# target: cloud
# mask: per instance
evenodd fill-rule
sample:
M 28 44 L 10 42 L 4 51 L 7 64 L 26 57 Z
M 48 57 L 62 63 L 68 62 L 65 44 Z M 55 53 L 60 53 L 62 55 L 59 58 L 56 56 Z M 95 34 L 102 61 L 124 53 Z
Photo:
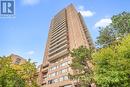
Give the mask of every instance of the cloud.
M 80 11 L 81 14 L 85 17 L 90 17 L 94 15 L 93 12 L 92 12 L 88 10 L 89 11 Z
M 32 51 L 27 52 L 28 55 L 32 55 L 36 52 Z
M 35 5 L 39 3 L 41 1 L 39 0 L 22 0 L 22 3 L 25 5 Z
M 109 18 L 104 18 L 102 19 L 97 22 L 96 21 L 95 28 L 101 27 L 105 27 L 109 25 L 111 22 L 112 24 L 112 20 Z
M 90 17 L 94 15 L 96 13 L 89 10 L 85 10 L 84 7 L 85 6 L 79 6 L 79 9 L 78 7 L 80 14 L 81 12 L 82 16 L 86 17 Z

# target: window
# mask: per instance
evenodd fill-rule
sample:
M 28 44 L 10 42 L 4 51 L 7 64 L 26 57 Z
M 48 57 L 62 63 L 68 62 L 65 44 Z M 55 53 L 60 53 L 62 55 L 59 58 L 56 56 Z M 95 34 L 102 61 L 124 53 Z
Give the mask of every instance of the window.
M 56 76 L 56 73 L 52 73 L 51 76 L 52 77 Z
M 54 77 L 54 76 L 58 75 L 58 72 L 55 72 L 48 75 L 49 79 L 50 77 Z
M 50 78 L 51 77 L 49 73 L 48 78 Z
M 49 79 L 48 84 L 52 84 L 53 82 L 53 80 L 50 80 Z
M 56 73 L 57 76 L 58 74 L 58 72 L 54 72 Z
M 54 66 L 54 68 L 53 66 L 51 70 L 55 70 L 56 68 L 56 66 Z
M 62 81 L 63 81 L 63 77 L 60 77 L 59 80 Z
M 58 81 L 58 79 L 53 79 L 51 80 L 50 81 L 49 79 L 48 84 L 57 83 Z
M 59 68 L 58 64 L 56 67 L 57 68 Z
M 63 63 L 59 66 L 65 66 L 71 63 L 71 61 L 67 61 Z
M 15 64 L 19 64 L 21 60 L 22 59 L 17 58 L 15 62 Z
M 54 83 L 57 83 L 58 81 L 58 79 L 54 79 Z
M 65 73 L 69 70 L 67 68 L 65 69 L 63 69 L 59 72 L 61 73 Z
M 68 76 L 63 76 L 59 78 L 60 81 L 64 81 L 69 79 Z
M 66 64 L 67 63 L 62 63 L 61 66 L 65 66 Z
M 57 66 L 53 66 L 55 67 L 52 67 L 48 70 L 50 71 L 54 70 L 59 67 Z
M 68 80 L 68 76 L 64 76 L 64 80 Z
M 67 62 L 65 62 L 60 65 L 61 66 L 66 66 L 67 64 Z
M 47 77 L 43 78 L 46 80 L 47 80 Z

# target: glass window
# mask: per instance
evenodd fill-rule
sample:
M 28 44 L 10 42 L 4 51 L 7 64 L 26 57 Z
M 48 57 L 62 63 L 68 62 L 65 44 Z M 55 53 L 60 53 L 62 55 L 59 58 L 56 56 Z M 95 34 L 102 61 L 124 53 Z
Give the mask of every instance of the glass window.
M 59 80 L 62 81 L 70 79 L 67 77 L 69 76 L 62 76 L 62 78 L 61 76 Z
M 64 80 L 68 80 L 68 76 L 64 76 Z
M 56 76 L 56 73 L 52 73 L 51 76 L 52 77 Z
M 62 81 L 63 81 L 63 77 L 60 77 L 59 80 Z
M 54 83 L 57 83 L 58 81 L 58 79 L 54 79 Z
M 60 73 L 65 73 L 69 70 L 67 68 L 62 70 L 61 69 Z
M 50 81 L 49 79 L 48 84 L 57 83 L 58 81 L 58 79 L 53 79 L 51 80 Z
M 59 68 L 58 64 L 56 67 L 57 68 Z
M 50 80 L 49 79 L 48 84 L 52 84 L 53 82 L 53 80 Z
M 47 76 L 46 78 L 43 79 L 47 80 Z
M 55 72 L 48 75 L 49 79 L 50 77 L 54 77 L 54 76 L 58 75 L 58 72 Z
M 56 66 L 52 67 L 52 70 L 55 70 L 56 68 Z
M 61 66 L 66 66 L 67 64 L 67 62 L 65 62 L 60 65 Z
M 50 74 L 49 73 L 48 78 L 50 78 Z
M 57 66 L 53 66 L 55 67 L 52 67 L 48 70 L 50 71 L 54 70 L 59 67 Z
M 58 72 L 56 72 L 56 75 L 58 75 Z
M 21 61 L 21 59 L 17 58 L 15 62 L 15 64 L 19 64 Z

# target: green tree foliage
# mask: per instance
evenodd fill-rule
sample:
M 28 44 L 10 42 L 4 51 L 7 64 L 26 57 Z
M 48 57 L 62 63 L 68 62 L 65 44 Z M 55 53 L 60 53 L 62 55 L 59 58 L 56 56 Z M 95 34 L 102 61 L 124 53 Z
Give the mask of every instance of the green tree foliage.
M 31 60 L 28 60 L 26 63 L 21 65 L 22 69 L 20 72 L 21 72 L 21 76 L 26 82 L 26 87 L 38 87 L 37 82 L 37 74 L 36 70 L 37 72 L 35 63 L 31 63 Z M 29 85 L 29 83 L 30 83 L 30 84 Z
M 20 65 L 16 64 L 12 64 L 12 61 L 10 57 L 0 57 L 0 87 L 38 87 L 37 82 L 36 68 L 35 64 L 30 62 L 30 60 L 25 62 L 25 63 Z
M 116 15 L 115 15 L 111 18 L 112 22 L 109 26 L 107 26 L 104 28 L 99 28 L 99 36 L 97 38 L 97 43 L 96 41 L 97 45 L 98 45 L 102 47 L 106 46 L 110 44 L 117 39 L 123 37 L 129 33 L 130 33 L 130 13 L 126 12 L 123 12 L 123 13 Z
M 124 12 L 123 13 L 116 15 L 112 17 L 112 24 L 113 26 L 117 31 L 119 35 L 122 35 L 130 33 L 130 13 Z
M 97 83 L 98 86 L 101 87 L 130 87 L 130 35 L 128 35 L 128 36 L 124 38 L 120 41 L 116 41 L 116 45 L 115 42 L 110 46 L 105 48 L 100 49 L 99 51 L 93 54 L 93 60 L 95 65 L 94 68 L 94 78 Z
M 0 57 L 0 87 L 25 87 L 24 84 L 25 86 L 25 81 L 18 75 L 16 70 L 14 70 L 11 66 L 11 58 L 9 57 Z
M 95 81 L 96 82 L 98 87 L 130 87 L 130 34 L 129 36 L 130 30 L 130 13 L 124 12 L 123 13 L 116 15 L 111 18 L 112 19 L 112 23 L 108 26 L 104 28 L 100 28 L 99 33 L 100 34 L 98 38 L 97 36 L 97 43 L 101 48 L 96 51 L 97 52 L 92 53 L 92 51 L 82 46 L 77 49 L 75 49 L 71 52 L 71 56 L 73 57 L 71 66 L 74 71 L 74 75 L 73 73 L 70 77 L 75 80 L 80 81 L 78 82 L 82 85 L 80 86 L 87 87 L 89 83 L 90 84 Z M 93 68 L 88 65 L 91 64 L 92 64 Z M 88 62 L 89 60 L 89 63 Z
M 75 71 L 74 72 L 71 76 L 70 75 L 71 79 L 79 81 L 79 82 L 82 87 L 87 87 L 90 83 L 91 85 L 92 80 L 91 76 L 92 78 L 92 71 L 90 66 L 91 62 L 91 50 L 90 50 L 83 46 L 80 47 L 76 49 L 73 49 L 71 53 L 72 58 L 73 56 L 72 62 L 71 66 L 70 64 L 71 68 Z M 89 60 L 89 65 L 88 63 Z
M 101 36 L 97 37 L 97 43 L 96 41 L 97 45 L 101 46 L 105 46 L 110 45 L 114 40 L 115 42 L 116 36 L 116 32 L 113 27 L 114 26 L 110 25 L 104 28 L 100 28 L 99 35 Z

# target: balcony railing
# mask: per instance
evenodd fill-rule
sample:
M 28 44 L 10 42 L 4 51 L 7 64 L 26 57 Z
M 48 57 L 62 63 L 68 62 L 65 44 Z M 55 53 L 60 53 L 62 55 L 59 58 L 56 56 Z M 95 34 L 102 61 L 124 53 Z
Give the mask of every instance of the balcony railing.
M 64 49 L 66 50 L 63 50 L 56 54 L 48 58 L 48 61 L 52 61 L 63 56 L 68 54 L 69 53 L 68 49 Z
M 67 38 L 66 34 L 64 35 L 62 35 L 54 40 L 52 40 L 50 41 L 50 45 L 51 45 L 57 42 L 66 38 Z
M 56 45 L 49 49 L 49 52 L 53 51 L 53 50 L 66 44 L 67 44 L 67 40 L 65 40 L 60 43 Z
M 51 39 L 52 41 L 60 36 L 61 36 L 68 30 L 65 29 L 59 32 L 55 35 L 51 37 Z
M 65 38 L 63 39 L 58 41 L 54 43 L 49 46 L 51 48 L 61 43 L 62 42 L 67 40 L 67 38 Z
M 43 73 L 48 72 L 48 67 L 44 67 L 46 68 L 42 68 L 42 71 Z
M 66 44 L 62 46 L 53 51 L 49 53 L 49 56 L 51 56 L 67 48 L 68 44 Z

